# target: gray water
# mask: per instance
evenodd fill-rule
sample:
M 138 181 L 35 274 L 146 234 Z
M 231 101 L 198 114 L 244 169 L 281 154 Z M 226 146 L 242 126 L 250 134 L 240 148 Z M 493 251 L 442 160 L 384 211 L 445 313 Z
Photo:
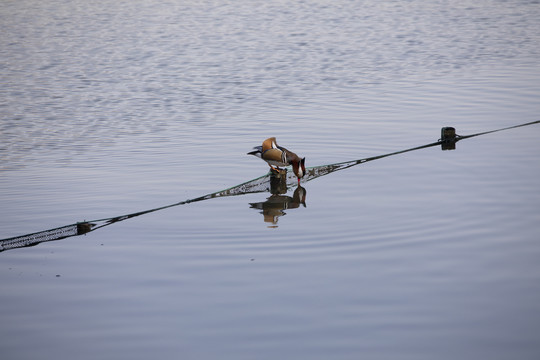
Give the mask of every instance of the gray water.
M 172 1 L 22 1 L 4 1 L 0 9 L 0 239 L 157 208 L 226 189 L 266 174 L 268 165 L 246 153 L 272 135 L 279 143 L 305 157 L 308 168 L 380 155 L 438 141 L 441 127 L 453 126 L 461 136 L 540 120 L 540 4 L 536 1 Z M 265 213 L 251 205 L 277 199 L 266 192 L 215 198 L 166 208 L 114 223 L 83 235 L 0 252 L 0 352 L 2 359 L 149 359 L 539 359 L 540 351 L 540 164 L 538 159 L 540 123 L 461 140 L 452 151 L 435 146 L 374 160 L 303 183 L 304 205 L 292 200 L 296 185 L 280 198 L 291 206 Z

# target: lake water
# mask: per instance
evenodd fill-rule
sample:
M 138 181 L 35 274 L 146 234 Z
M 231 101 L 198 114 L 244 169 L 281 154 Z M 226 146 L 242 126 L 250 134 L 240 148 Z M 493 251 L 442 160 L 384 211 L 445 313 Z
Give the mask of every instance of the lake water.
M 305 158 L 310 171 L 326 169 L 320 166 L 396 152 L 438 141 L 442 127 L 453 126 L 462 136 L 540 120 L 540 2 L 536 1 L 289 1 L 23 0 L 3 2 L 0 12 L 0 205 L 0 240 L 86 221 L 105 225 L 83 235 L 0 251 L 0 348 L 3 359 L 326 359 L 540 359 L 540 123 L 459 140 L 452 151 L 434 146 L 381 158 L 294 184 L 280 194 L 265 193 L 269 181 L 263 177 L 253 193 L 239 186 L 234 195 L 183 203 L 266 175 L 269 166 L 246 153 L 270 136 Z M 166 207 L 126 219 L 115 217 Z

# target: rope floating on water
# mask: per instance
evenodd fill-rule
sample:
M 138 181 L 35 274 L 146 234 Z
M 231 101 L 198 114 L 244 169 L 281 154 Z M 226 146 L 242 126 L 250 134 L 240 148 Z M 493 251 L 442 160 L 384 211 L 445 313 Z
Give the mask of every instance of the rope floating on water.
M 33 246 L 43 242 L 52 241 L 85 234 L 111 224 L 146 214 L 173 207 L 220 197 L 235 196 L 261 192 L 286 193 L 288 189 L 296 185 L 295 176 L 286 172 L 277 175 L 270 173 L 229 188 L 195 198 L 182 201 L 173 204 L 119 216 L 80 222 L 48 230 L 0 240 L 0 252 L 5 250 Z M 442 150 L 453 150 L 457 142 L 461 140 L 491 133 L 527 126 L 540 123 L 540 120 L 508 127 L 462 136 L 456 134 L 454 127 L 442 127 L 441 132 L 441 138 L 435 142 L 407 149 L 376 156 L 313 167 L 308 167 L 302 182 L 307 182 L 336 171 L 343 170 L 357 165 L 395 155 L 440 145 Z

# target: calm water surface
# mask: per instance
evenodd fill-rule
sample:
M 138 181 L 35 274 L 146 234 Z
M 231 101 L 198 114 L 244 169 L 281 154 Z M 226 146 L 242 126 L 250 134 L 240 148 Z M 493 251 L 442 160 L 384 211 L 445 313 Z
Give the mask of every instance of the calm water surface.
M 536 1 L 218 1 L 22 1 L 6 1 L 0 11 L 0 204 L 0 239 L 4 239 L 84 221 L 107 218 L 173 204 L 234 186 L 266 174 L 267 164 L 245 154 L 269 136 L 306 158 L 309 167 L 380 155 L 438 141 L 442 126 L 454 126 L 462 136 L 540 120 L 540 4 Z M 436 146 L 372 161 L 302 183 L 305 207 L 293 198 L 295 187 L 289 188 L 289 208 L 263 213 L 252 204 L 264 203 L 272 194 L 264 192 L 217 198 L 171 207 L 112 224 L 84 235 L 0 252 L 0 349 L 4 359 L 141 359 L 156 358 L 217 359 L 539 359 L 540 353 L 540 164 L 538 160 L 540 123 L 461 140 L 451 152 Z

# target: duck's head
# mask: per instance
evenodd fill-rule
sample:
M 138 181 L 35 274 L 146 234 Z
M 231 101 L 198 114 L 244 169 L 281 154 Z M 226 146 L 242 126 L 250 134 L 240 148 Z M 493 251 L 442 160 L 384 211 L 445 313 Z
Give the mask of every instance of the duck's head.
M 300 179 L 304 177 L 306 172 L 305 167 L 305 157 L 303 158 L 299 158 L 292 161 L 292 165 L 294 174 L 296 175 L 298 179 L 298 183 L 300 183 Z

